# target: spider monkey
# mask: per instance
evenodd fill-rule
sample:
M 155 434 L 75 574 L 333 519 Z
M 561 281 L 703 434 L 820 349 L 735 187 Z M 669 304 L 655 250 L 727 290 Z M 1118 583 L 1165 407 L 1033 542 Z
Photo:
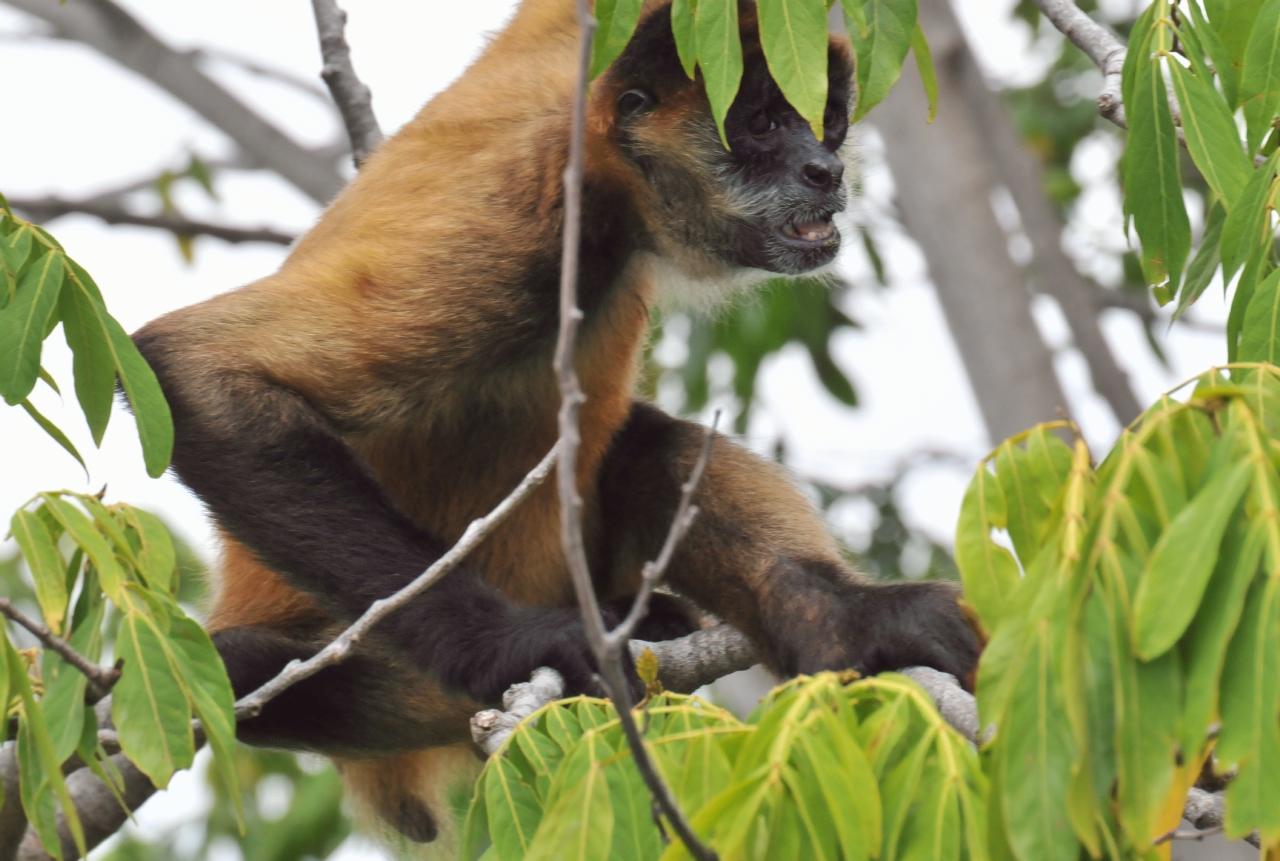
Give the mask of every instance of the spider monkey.
M 238 697 L 276 674 L 289 660 L 308 657 L 372 603 L 407 584 L 507 494 L 556 441 L 559 394 L 550 366 L 557 331 L 562 199 L 578 29 L 572 0 L 527 0 L 463 75 L 376 152 L 274 275 L 155 321 L 134 335 L 173 408 L 176 438 L 172 469 L 207 505 L 221 533 L 220 586 L 209 623 Z M 745 74 L 720 141 L 702 82 L 684 74 L 673 41 L 668 0 L 648 0 L 632 43 L 589 90 L 580 289 L 584 317 L 576 361 L 586 397 L 578 468 L 591 566 L 601 600 L 624 602 L 637 588 L 642 563 L 656 555 L 704 436 L 701 428 L 634 399 L 638 360 L 658 297 L 674 288 L 701 290 L 812 270 L 832 262 L 841 238 L 831 219 L 847 203 L 839 150 L 847 134 L 852 65 L 847 45 L 834 37 L 829 46 L 829 102 L 822 141 L 783 97 L 762 57 L 753 2 L 739 3 Z M 561 671 L 569 694 L 594 690 L 593 665 L 560 548 L 556 495 L 549 481 L 449 576 L 384 623 L 354 657 L 292 688 L 238 728 L 248 743 L 319 751 L 337 758 L 349 783 L 385 821 L 412 841 L 431 841 L 440 828 L 432 774 L 470 759 L 468 717 L 541 665 Z M 851 667 L 866 673 L 923 663 L 964 678 L 976 663 L 977 646 L 948 584 L 867 584 L 846 566 L 816 511 L 779 467 L 718 436 L 696 500 L 702 512 L 668 568 L 667 584 L 684 599 L 746 632 L 773 671 L 785 675 Z M 693 623 L 675 599 L 661 599 L 640 635 L 654 639 L 685 633 Z

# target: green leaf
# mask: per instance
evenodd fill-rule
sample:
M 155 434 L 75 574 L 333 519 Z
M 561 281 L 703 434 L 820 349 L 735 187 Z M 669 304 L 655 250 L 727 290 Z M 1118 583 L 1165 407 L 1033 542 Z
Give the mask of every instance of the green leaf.
M 1266 539 L 1265 523 L 1258 521 L 1249 523 L 1246 517 L 1240 517 L 1227 532 L 1215 571 L 1205 594 L 1205 598 L 1187 635 L 1186 702 L 1183 719 L 1183 750 L 1193 757 L 1205 742 L 1209 726 L 1217 711 L 1219 686 L 1228 644 L 1240 617 L 1248 590 L 1258 570 Z
M 65 340 L 73 355 L 74 389 L 92 436 L 95 445 L 100 445 L 110 418 L 115 391 L 116 377 L 107 333 L 98 323 L 99 311 L 90 294 L 73 286 L 62 291 L 59 306 Z
M 1171 319 L 1176 320 L 1199 298 L 1210 283 L 1221 261 L 1220 244 L 1224 224 L 1226 217 L 1226 209 L 1221 201 L 1216 201 L 1209 211 L 1200 246 L 1188 267 L 1186 278 L 1179 293 L 1177 306 Z
M 682 67 L 689 78 L 694 80 L 697 62 L 697 42 L 695 17 L 697 0 L 673 0 L 671 8 L 671 20 L 672 30 Z
M 85 698 L 87 679 L 78 669 L 67 663 L 55 651 L 47 650 L 43 654 L 42 678 L 46 689 L 40 703 L 47 720 L 57 759 L 63 762 L 77 749 L 84 730 L 86 705 Z M 91 661 L 97 661 L 101 655 L 103 643 L 102 627 L 105 605 L 101 600 L 93 602 L 91 611 L 76 627 L 69 639 L 71 647 Z
M 1186 4 L 1190 9 L 1193 22 L 1193 29 L 1205 52 L 1212 61 L 1228 107 L 1232 109 L 1239 104 L 1239 76 L 1228 51 L 1218 33 L 1205 19 L 1196 2 Z
M 1074 742 L 1061 695 L 1060 684 L 1052 667 L 1053 656 L 1047 633 L 1043 626 L 1029 642 L 1031 651 L 1022 667 L 1007 713 L 999 726 L 1006 747 L 1002 756 L 1005 766 L 1000 778 L 1004 787 L 1003 806 L 1010 842 L 1021 858 L 1042 861 L 1076 861 L 1081 850 L 1067 816 L 1068 784 L 1072 766 Z
M 1145 660 L 1152 660 L 1167 651 L 1181 636 L 1195 615 L 1218 557 L 1219 547 L 1228 521 L 1249 485 L 1253 465 L 1245 459 L 1204 487 L 1165 529 L 1148 560 L 1134 600 L 1134 637 L 1137 654 Z
M 1280 103 L 1280 0 L 1266 0 L 1259 12 L 1245 49 L 1240 87 L 1240 95 L 1246 122 L 1248 152 L 1255 152 L 1269 128 Z
M 625 758 L 604 768 L 614 814 L 614 825 L 609 859 L 635 859 L 639 861 L 656 861 L 663 851 L 662 839 L 652 815 L 652 796 L 632 761 Z
M 1255 168 L 1239 198 L 1230 205 L 1223 227 L 1220 245 L 1224 284 L 1228 283 L 1232 277 L 1248 259 L 1258 244 L 1264 239 L 1264 221 L 1268 216 L 1267 201 L 1277 166 L 1280 162 L 1280 149 L 1261 166 Z
M 158 478 L 167 467 L 172 454 L 173 438 L 172 417 L 156 376 L 118 322 L 107 313 L 96 285 L 85 270 L 70 260 L 71 275 L 67 291 L 73 295 L 74 325 L 63 316 L 69 344 L 75 354 L 76 392 L 94 433 L 95 443 L 100 443 L 110 410 L 110 389 L 117 375 L 135 415 L 148 474 Z M 91 363 L 114 370 L 108 386 L 107 373 L 87 367 Z
M 1271 272 L 1256 288 L 1246 309 L 1237 361 L 1245 362 L 1266 362 L 1280 365 L 1280 269 Z
M 1008 550 L 995 544 L 989 535 L 992 528 L 1004 528 L 1007 523 L 1006 501 L 998 480 L 988 472 L 985 464 L 981 464 L 964 497 L 956 534 L 955 554 L 964 587 L 966 600 L 978 614 L 988 631 L 994 631 L 1003 617 L 1005 601 L 1020 579 L 1017 563 Z
M 1215 751 L 1221 770 L 1238 766 L 1240 771 L 1227 787 L 1225 827 L 1228 837 L 1237 839 L 1259 827 L 1270 840 L 1280 833 L 1280 764 L 1280 645 L 1280 582 L 1274 573 L 1255 582 L 1246 601 L 1242 617 L 1229 647 L 1222 673 L 1221 704 L 1221 730 Z
M 16 230 L 0 239 L 0 255 L 4 260 L 6 269 L 15 276 L 21 273 L 26 263 L 32 244 L 32 232 L 29 226 L 25 224 L 21 224 Z
M 142 545 L 137 556 L 141 572 L 152 589 L 163 592 L 171 592 L 177 587 L 176 576 L 177 558 L 173 542 L 168 530 L 160 519 L 140 509 L 128 507 L 123 515 L 137 533 Z
M 222 660 L 210 637 L 200 625 L 173 607 L 170 614 L 168 642 L 171 668 L 178 677 L 215 754 L 215 763 L 223 785 L 234 804 L 237 816 L 241 815 L 241 798 L 239 790 L 239 772 L 237 763 L 233 690 Z
M 589 78 L 593 79 L 602 73 L 622 52 L 632 37 L 638 22 L 642 4 L 641 0 L 597 0 L 594 11 L 598 23 L 593 42 L 593 51 L 589 74 Z
M 58 548 L 56 540 L 49 532 L 42 520 L 32 512 L 20 508 L 11 519 L 10 529 L 28 564 L 35 586 L 37 596 L 45 622 L 55 634 L 62 635 L 68 600 L 65 571 L 66 562 Z
M 1182 128 L 1190 155 L 1212 189 L 1225 201 L 1235 201 L 1250 178 L 1251 164 L 1242 147 L 1230 110 L 1205 76 L 1194 74 L 1176 62 L 1169 62 L 1173 85 L 1182 113 Z
M 910 47 L 916 24 L 917 10 L 916 0 L 874 0 L 866 10 L 867 35 L 864 39 L 856 22 L 847 19 L 847 27 L 854 52 L 855 66 L 856 103 L 851 122 L 857 122 L 885 97 L 900 75 L 903 62 Z
M 82 857 L 86 852 L 82 827 L 61 772 L 61 765 L 40 704 L 35 698 L 29 682 L 25 663 L 5 638 L 1 638 L 11 686 L 21 698 L 22 708 L 19 725 L 18 750 L 20 784 L 23 805 L 47 852 L 56 858 L 63 858 L 56 827 L 54 799 L 61 805 L 74 841 Z
M 96 530 L 87 516 L 73 505 L 53 495 L 45 494 L 45 508 L 88 555 L 100 576 L 104 592 L 120 607 L 126 604 L 124 589 L 125 573 L 121 568 L 109 544 Z
M 186 695 L 171 667 L 161 634 L 150 619 L 137 612 L 129 612 L 122 618 L 115 649 L 117 657 L 123 659 L 122 674 L 113 691 L 112 716 L 119 733 L 122 751 L 160 788 L 166 787 L 173 773 L 190 765 L 195 752 L 190 719 L 190 706 Z
M 706 91 L 724 148 L 729 148 L 724 128 L 724 121 L 737 93 L 743 70 L 743 57 L 739 33 L 737 0 L 698 0 L 695 15 L 698 63 L 702 71 Z
M 852 33 L 856 30 L 859 37 L 865 40 L 868 36 L 869 27 L 864 4 L 869 0 L 841 0 L 841 5 L 844 12 L 848 31 Z
M 807 0 L 758 0 L 757 11 L 759 17 L 761 45 L 772 76 L 790 105 L 809 123 L 817 140 L 823 140 L 828 84 L 827 66 L 829 37 L 824 5 Z
M 1191 235 L 1179 174 L 1177 137 L 1169 107 L 1159 59 L 1151 57 L 1145 43 L 1138 50 L 1129 52 L 1128 58 L 1133 60 L 1132 100 L 1125 99 L 1130 130 L 1124 156 L 1125 198 L 1142 245 L 1142 267 L 1148 283 L 1158 285 L 1168 281 L 1171 289 L 1177 286 L 1190 249 Z
M 86 480 L 89 476 L 87 466 L 85 462 L 74 445 L 61 429 L 39 412 L 29 400 L 23 400 L 21 405 L 31 418 L 52 438 L 78 462 L 85 471 Z
M 27 398 L 38 379 L 43 338 L 58 298 L 63 278 L 63 255 L 56 251 L 48 251 L 23 273 L 19 280 L 15 298 L 0 314 L 0 393 L 10 405 L 15 405 Z
M 584 736 L 581 744 L 589 763 L 584 774 L 565 789 L 551 803 L 523 861 L 607 861 L 612 843 L 613 814 L 607 780 L 599 760 L 611 753 L 607 746 L 595 733 Z M 491 823 L 494 814 L 490 811 Z
M 939 98 L 939 88 L 930 48 L 922 27 L 917 21 L 912 34 L 911 43 L 911 49 L 915 57 L 924 88 L 928 99 L 929 109 L 927 122 L 932 123 L 936 117 Z
M 522 861 L 528 853 L 539 824 L 543 817 L 542 807 L 532 789 L 521 781 L 515 766 L 505 757 L 495 757 L 490 760 L 484 779 L 484 787 L 490 835 L 500 861 Z

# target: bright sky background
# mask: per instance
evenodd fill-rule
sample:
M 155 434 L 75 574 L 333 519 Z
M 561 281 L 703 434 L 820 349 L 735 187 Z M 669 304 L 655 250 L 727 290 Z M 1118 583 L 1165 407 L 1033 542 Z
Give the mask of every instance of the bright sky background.
M 848 242 L 840 264 L 859 287 L 849 296 L 849 309 L 864 327 L 838 336 L 837 359 L 857 385 L 861 407 L 844 408 L 823 392 L 801 347 L 788 348 L 765 364 L 747 443 L 766 451 L 780 435 L 797 470 L 842 486 L 890 476 L 901 459 L 923 448 L 956 453 L 966 462 L 913 469 L 898 500 L 910 521 L 948 543 L 973 464 L 990 446 L 917 247 L 898 230 L 879 232 L 890 279 L 889 289 L 873 288 L 859 242 Z M 0 69 L 8 82 L 0 111 L 0 190 L 13 197 L 46 194 L 82 196 L 186 165 L 188 151 L 213 159 L 230 153 L 227 139 L 161 90 L 79 45 L 18 38 L 33 22 L 0 4 Z M 394 130 L 461 71 L 514 6 L 509 0 L 405 3 L 344 0 L 355 65 L 374 93 L 374 107 L 385 131 Z M 52 231 L 99 282 L 113 313 L 130 332 L 155 316 L 253 280 L 276 269 L 286 252 L 279 247 L 197 239 L 195 266 L 184 264 L 171 237 L 144 229 L 108 226 L 76 215 L 54 222 Z M 78 412 L 41 386 L 35 403 L 69 433 L 89 461 L 91 480 L 20 411 L 0 409 L 0 513 L 4 517 L 40 489 L 108 489 L 108 495 L 161 512 L 207 555 L 210 527 L 195 499 L 171 479 L 146 479 L 130 417 L 118 409 L 101 450 L 95 452 Z M 211 47 L 251 58 L 316 82 L 320 63 L 310 5 L 304 0 L 220 0 L 216 3 L 122 0 L 152 30 L 177 48 Z M 1087 271 L 1114 279 L 1116 253 L 1124 247 L 1118 198 L 1110 184 L 1118 151 L 1107 135 L 1084 143 L 1071 168 L 1084 190 L 1068 233 L 1068 248 Z M 1158 365 L 1134 316 L 1118 311 L 1106 314 L 1103 327 L 1122 364 L 1132 372 L 1144 405 L 1172 385 L 1226 357 L 1222 332 L 1178 326 L 1163 340 L 1171 368 Z M 244 226 L 268 225 L 300 232 L 316 219 L 318 208 L 282 181 L 265 174 L 233 173 L 218 179 L 219 202 L 211 202 L 192 182 L 177 189 L 177 196 L 188 213 Z M 1056 52 L 1056 32 L 1034 40 L 1025 24 L 1007 20 L 1012 0 L 958 0 L 964 24 L 991 80 L 1007 85 L 1035 81 Z M 333 116 L 310 96 L 253 78 L 227 64 L 212 65 L 218 78 L 305 144 L 323 144 L 335 131 Z M 1051 299 L 1035 304 L 1036 319 L 1057 355 L 1060 378 L 1096 457 L 1119 430 L 1107 407 L 1088 388 L 1085 362 L 1067 343 L 1065 324 Z M 139 815 L 144 830 L 164 829 L 205 802 L 188 774 Z M 892 180 L 884 169 L 875 131 L 863 130 L 861 148 L 867 208 L 878 212 L 892 209 Z M 70 355 L 56 333 L 46 349 L 45 364 L 64 386 L 71 386 Z M 1220 290 L 1208 290 L 1195 316 L 1212 327 L 1225 319 Z M 869 532 L 865 511 L 844 511 L 836 527 L 855 543 Z M 355 841 L 344 858 L 381 858 L 373 848 Z

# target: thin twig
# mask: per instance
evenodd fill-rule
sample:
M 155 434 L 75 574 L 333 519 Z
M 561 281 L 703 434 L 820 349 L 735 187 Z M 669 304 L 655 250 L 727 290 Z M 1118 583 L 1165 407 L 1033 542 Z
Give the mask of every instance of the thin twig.
M 235 704 L 235 718 L 241 720 L 258 715 L 265 704 L 291 686 L 348 657 L 362 638 L 382 619 L 404 606 L 452 570 L 529 496 L 549 475 L 557 457 L 557 452 L 554 448 L 542 460 L 501 503 L 487 515 L 472 522 L 455 545 L 411 583 L 391 596 L 374 601 L 363 615 L 314 656 L 303 662 L 290 662 L 279 674 L 256 690 L 242 698 Z
M 1171 830 L 1154 841 L 1154 845 L 1158 846 L 1164 843 L 1174 840 L 1201 840 L 1206 837 L 1221 834 L 1224 830 L 1224 826 L 1218 825 L 1203 830 L 1189 831 Z
M 48 626 L 31 618 L 16 608 L 8 598 L 0 598 L 0 612 L 35 636 L 46 648 L 55 652 L 69 664 L 81 672 L 87 679 L 90 692 L 95 702 L 105 697 L 120 676 L 120 670 L 116 668 L 104 668 L 82 655 L 65 640 L 52 633 Z
M 193 236 L 201 235 L 214 237 L 232 243 L 258 242 L 289 246 L 297 236 L 266 228 L 246 229 L 195 220 L 172 214 L 163 214 L 151 216 L 134 214 L 115 203 L 97 200 L 78 201 L 47 197 L 30 199 L 9 199 L 11 207 L 27 215 L 34 220 L 43 222 L 69 214 L 78 213 L 89 215 L 113 225 L 132 225 L 162 229 L 178 235 Z
M 661 581 L 677 546 L 699 513 L 698 507 L 692 504 L 692 498 L 709 461 L 719 415 L 718 410 L 711 426 L 706 429 L 703 446 L 690 477 L 682 487 L 682 494 L 665 541 L 656 560 L 647 562 L 643 567 L 641 584 L 628 615 L 619 626 L 606 635 L 606 642 L 612 650 L 620 651 L 623 644 L 629 640 L 647 611 L 653 591 Z
M 372 110 L 370 89 L 358 78 L 352 63 L 349 46 L 345 38 L 346 12 L 339 8 L 335 0 L 312 0 L 324 63 L 321 75 L 329 89 L 341 115 L 351 141 L 353 161 L 358 169 L 382 140 L 383 136 Z
M 613 701 L 638 770 L 655 799 L 692 856 L 701 861 L 716 861 L 717 855 L 699 839 L 651 761 L 632 715 L 629 686 L 623 667 L 625 630 L 615 639 L 606 634 L 587 563 L 582 527 L 582 501 L 577 491 L 576 462 L 580 439 L 579 416 L 584 397 L 573 365 L 577 331 L 583 315 L 577 304 L 577 292 L 588 72 L 596 23 L 586 0 L 576 0 L 579 35 L 577 83 L 573 99 L 568 161 L 564 174 L 564 213 L 559 336 L 555 356 L 555 367 L 561 392 L 558 480 L 562 544 L 584 622 L 587 637 L 601 672 L 604 687 Z M 639 597 L 628 618 L 630 625 L 646 609 Z M 680 514 L 671 526 L 674 534 L 688 527 Z

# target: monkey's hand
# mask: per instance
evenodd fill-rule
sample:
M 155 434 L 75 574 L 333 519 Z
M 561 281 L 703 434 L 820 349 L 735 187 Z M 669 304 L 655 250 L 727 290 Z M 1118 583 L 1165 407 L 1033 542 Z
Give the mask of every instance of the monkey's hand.
M 877 584 L 822 577 L 821 588 L 811 579 L 788 600 L 778 600 L 763 608 L 770 653 L 780 671 L 787 675 L 853 668 L 865 676 L 922 664 L 965 680 L 977 664 L 979 644 L 958 602 L 960 591 L 953 583 L 930 582 Z
M 497 703 L 512 684 L 529 681 L 534 669 L 544 666 L 557 670 L 564 680 L 566 698 L 580 694 L 604 696 L 605 692 L 598 678 L 598 666 L 590 647 L 579 610 L 575 608 L 533 608 L 508 605 L 502 624 L 486 632 L 476 631 L 488 641 L 465 650 L 451 649 L 438 652 L 445 660 L 441 670 L 446 682 L 463 689 L 479 703 Z M 677 598 L 660 594 L 652 596 L 648 612 L 637 629 L 636 636 L 642 639 L 659 640 L 682 636 L 698 628 L 692 612 Z M 607 629 L 615 628 L 630 610 L 632 600 L 627 597 L 601 607 Z M 637 675 L 630 653 L 624 649 L 624 668 L 634 702 L 644 697 L 645 687 Z

